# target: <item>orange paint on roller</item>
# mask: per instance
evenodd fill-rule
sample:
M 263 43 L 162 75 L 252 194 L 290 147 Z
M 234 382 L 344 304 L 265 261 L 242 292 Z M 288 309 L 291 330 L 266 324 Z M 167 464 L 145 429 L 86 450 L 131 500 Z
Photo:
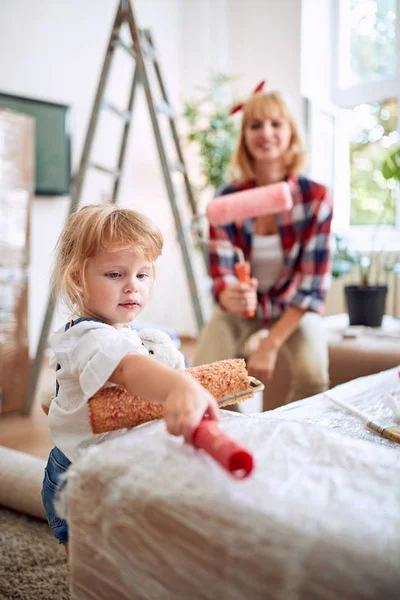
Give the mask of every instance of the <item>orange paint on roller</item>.
M 292 209 L 293 203 L 288 182 L 277 183 L 224 195 L 216 198 L 207 206 L 206 214 L 210 224 L 214 226 L 224 225 L 229 223 L 240 222 L 250 218 L 287 211 Z
M 247 261 L 241 261 L 243 262 L 238 262 L 234 264 L 235 273 L 237 277 L 240 282 L 250 284 L 251 279 L 250 270 L 250 263 Z M 254 317 L 255 311 L 248 311 L 241 315 L 245 318 L 249 318 Z

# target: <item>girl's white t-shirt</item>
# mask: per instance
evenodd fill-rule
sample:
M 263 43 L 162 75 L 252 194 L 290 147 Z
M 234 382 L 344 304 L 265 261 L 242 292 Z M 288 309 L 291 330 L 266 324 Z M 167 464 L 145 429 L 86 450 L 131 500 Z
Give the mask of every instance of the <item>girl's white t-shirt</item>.
M 62 367 L 56 372 L 59 388 L 58 394 L 51 404 L 49 414 L 49 424 L 51 436 L 56 447 L 60 449 L 72 463 L 77 459 L 81 451 L 91 445 L 100 443 L 107 439 L 120 436 L 123 430 L 101 434 L 93 434 L 90 427 L 88 401 L 99 389 L 105 385 L 123 357 L 130 353 L 147 355 L 148 353 L 136 331 L 128 326 L 111 326 L 97 321 L 82 321 L 66 331 L 62 330 L 55 332 L 49 340 L 54 354 L 54 365 L 58 364 Z

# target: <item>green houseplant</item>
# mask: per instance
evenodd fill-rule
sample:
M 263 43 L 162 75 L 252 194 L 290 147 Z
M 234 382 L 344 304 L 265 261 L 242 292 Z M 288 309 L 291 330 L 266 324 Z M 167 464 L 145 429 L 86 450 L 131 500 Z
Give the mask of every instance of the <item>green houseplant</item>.
M 389 264 L 384 262 L 382 252 L 374 252 L 373 247 L 370 253 L 363 253 L 350 250 L 348 240 L 345 236 L 335 234 L 332 274 L 336 278 L 349 273 L 356 267 L 359 273 L 359 283 L 355 285 L 348 285 L 344 287 L 348 310 L 350 325 L 362 325 L 377 327 L 381 325 L 385 309 L 385 302 L 388 289 L 386 285 L 372 284 L 372 274 L 374 270 L 377 282 L 383 271 L 399 271 L 399 264 Z M 382 166 L 383 177 L 387 180 L 400 181 L 400 148 L 397 147 L 389 153 Z M 391 198 L 391 190 L 388 189 L 387 200 L 382 208 L 381 217 L 376 226 L 373 243 L 379 230 L 380 225 Z
M 237 123 L 230 114 L 230 109 L 233 103 L 230 98 L 230 84 L 234 78 L 223 73 L 211 72 L 208 86 L 199 88 L 200 94 L 197 98 L 186 101 L 184 107 L 183 116 L 187 125 L 186 139 L 189 144 L 196 144 L 200 160 L 201 182 L 199 186 L 200 191 L 210 187 L 214 191 L 225 183 L 225 177 L 227 173 L 238 134 Z

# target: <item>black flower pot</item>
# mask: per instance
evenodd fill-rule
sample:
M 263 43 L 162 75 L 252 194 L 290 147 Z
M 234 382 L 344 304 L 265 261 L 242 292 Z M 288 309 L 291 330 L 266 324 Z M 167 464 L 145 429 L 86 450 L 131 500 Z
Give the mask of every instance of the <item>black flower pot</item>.
M 372 327 L 381 327 L 383 316 L 385 312 L 385 304 L 388 287 L 384 286 L 345 286 L 345 294 L 347 303 L 350 325 L 362 325 Z

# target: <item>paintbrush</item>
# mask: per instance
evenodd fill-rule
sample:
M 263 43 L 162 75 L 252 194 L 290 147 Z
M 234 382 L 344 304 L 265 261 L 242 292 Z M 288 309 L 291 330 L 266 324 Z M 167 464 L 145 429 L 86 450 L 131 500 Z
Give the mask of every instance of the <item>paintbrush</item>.
M 334 397 L 325 392 L 324 396 L 334 403 L 344 408 L 349 412 L 360 418 L 364 423 L 367 429 L 379 434 L 380 436 L 400 444 L 400 426 L 384 427 L 380 426 L 378 423 L 374 422 L 371 416 L 351 405 L 345 401 Z

